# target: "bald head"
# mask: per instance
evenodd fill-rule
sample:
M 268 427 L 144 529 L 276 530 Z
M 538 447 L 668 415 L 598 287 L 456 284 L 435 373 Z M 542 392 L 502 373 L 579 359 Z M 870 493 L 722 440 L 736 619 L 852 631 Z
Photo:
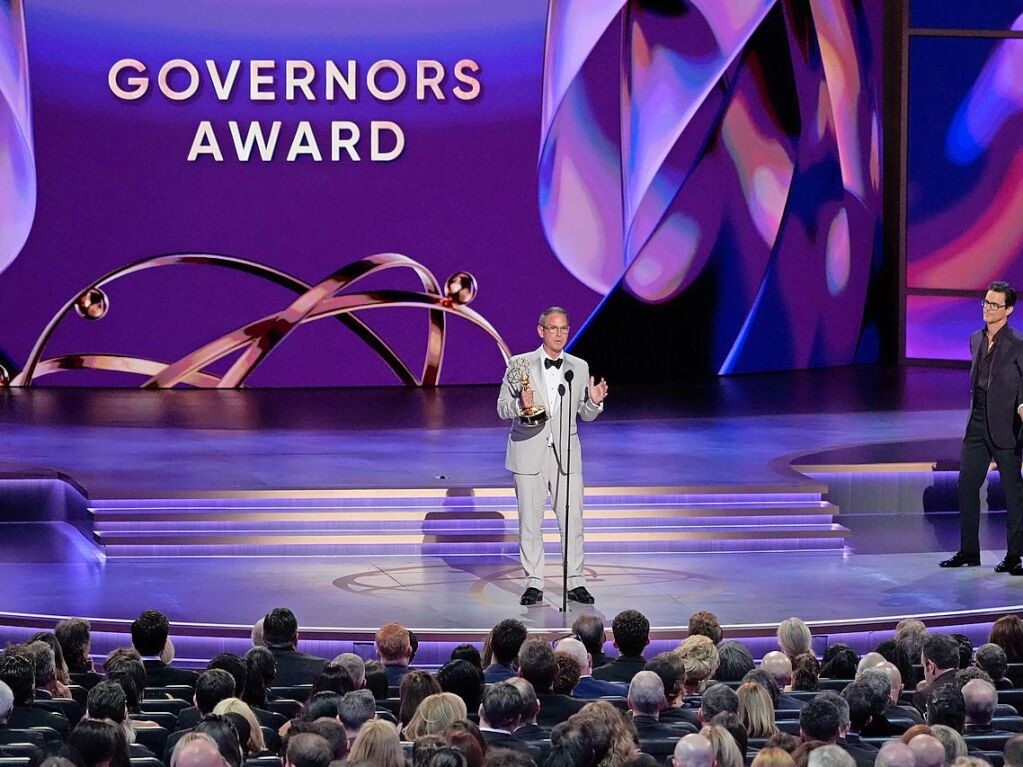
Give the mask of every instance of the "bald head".
M 10 687 L 4 682 L 0 680 L 0 725 L 5 724 L 10 714 L 13 704 L 13 693 Z
M 659 713 L 666 704 L 664 686 L 659 675 L 651 671 L 644 670 L 637 673 L 633 678 L 630 684 L 628 694 L 628 704 L 631 710 L 637 713 L 657 717 Z
M 931 735 L 921 734 L 913 738 L 908 746 L 913 755 L 915 767 L 943 767 L 945 760 L 945 749 L 941 742 Z
M 966 723 L 971 724 L 986 725 L 990 723 L 998 701 L 996 689 L 993 684 L 981 679 L 973 679 L 965 684 L 962 689 L 966 712 Z
M 673 760 L 673 767 L 714 767 L 714 748 L 709 739 L 699 734 L 688 734 L 680 739 L 675 746 Z
M 913 751 L 908 746 L 897 740 L 892 740 L 883 744 L 875 758 L 875 767 L 916 767 Z
M 175 748 L 172 758 L 172 767 L 226 767 L 226 763 L 223 758 L 216 743 L 210 736 L 202 738 L 195 738 L 183 741 Z
M 792 674 L 792 664 L 790 658 L 783 653 L 778 651 L 773 651 L 766 654 L 763 659 L 761 664 L 761 668 L 772 676 L 779 687 L 784 687 L 791 682 Z
M 569 637 L 559 641 L 555 649 L 555 655 L 563 655 L 573 659 L 579 667 L 581 675 L 589 675 L 592 670 L 592 658 L 585 646 L 581 641 L 573 637 Z
M 891 684 L 891 702 L 897 704 L 903 688 L 903 683 L 900 670 L 889 661 L 885 661 L 874 667 L 876 670 L 881 671 L 887 675 Z
M 864 671 L 874 668 L 880 664 L 886 662 L 886 659 L 880 653 L 874 652 L 869 652 L 862 657 L 857 667 L 857 679 Z

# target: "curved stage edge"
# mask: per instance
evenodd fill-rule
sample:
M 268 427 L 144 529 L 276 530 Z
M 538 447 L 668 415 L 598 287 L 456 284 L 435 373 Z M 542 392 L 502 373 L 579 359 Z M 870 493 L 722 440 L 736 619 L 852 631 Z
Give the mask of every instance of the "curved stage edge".
M 586 607 L 559 613 L 557 529 L 548 528 L 547 604 L 528 610 L 517 605 L 520 578 L 514 548 L 514 503 L 503 468 L 504 427 L 493 418 L 493 391 L 487 386 L 447 390 L 268 392 L 5 391 L 0 396 L 0 428 L 30 450 L 9 452 L 0 464 L 5 534 L 0 545 L 0 581 L 5 584 L 0 639 L 15 641 L 72 614 L 92 620 L 96 653 L 124 644 L 130 620 L 152 606 L 170 615 L 180 660 L 200 662 L 219 651 L 246 649 L 252 622 L 274 606 L 287 605 L 299 615 L 303 648 L 322 654 L 366 650 L 377 625 L 394 618 L 417 630 L 425 662 L 443 661 L 454 643 L 483 640 L 491 625 L 508 616 L 520 617 L 535 631 L 559 633 Z M 651 618 L 655 648 L 677 643 L 691 612 L 707 608 L 719 615 L 728 635 L 769 649 L 777 622 L 793 614 L 807 619 L 820 646 L 840 640 L 868 650 L 906 616 L 954 628 L 981 642 L 997 616 L 1023 609 L 1023 580 L 991 573 L 1005 541 L 997 478 L 989 483 L 982 535 L 984 568 L 938 571 L 936 559 L 956 547 L 955 485 L 958 445 L 965 417 L 959 370 L 854 368 L 727 379 L 679 390 L 624 391 L 597 423 L 584 425 L 587 481 L 587 579 L 607 624 L 619 610 L 635 606 Z M 12 503 L 12 486 L 33 487 L 30 502 Z

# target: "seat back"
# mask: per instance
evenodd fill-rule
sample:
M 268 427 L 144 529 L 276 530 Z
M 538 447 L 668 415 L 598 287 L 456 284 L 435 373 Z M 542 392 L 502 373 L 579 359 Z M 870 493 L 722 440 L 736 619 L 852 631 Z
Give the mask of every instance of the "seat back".
M 161 698 L 152 699 L 147 698 L 140 701 L 140 711 L 148 713 L 153 713 L 157 712 L 170 713 L 176 717 L 185 709 L 190 707 L 190 702 L 181 699 Z
M 277 698 L 283 698 L 305 702 L 308 698 L 312 688 L 311 684 L 304 685 L 284 686 L 279 687 L 275 686 L 269 689 Z
M 130 714 L 130 719 L 138 721 L 152 721 L 170 732 L 176 731 L 177 725 L 177 717 L 173 714 L 165 712 L 143 712 L 138 714 Z
M 187 701 L 191 706 L 194 696 L 194 688 L 188 685 L 167 685 L 169 686 L 156 687 L 146 686 L 144 693 L 144 698 L 148 699 L 173 698 Z
M 157 727 L 142 727 L 135 730 L 136 735 L 135 739 L 136 743 L 144 746 L 155 754 L 162 755 L 165 750 L 170 731 L 167 727 L 159 726 Z

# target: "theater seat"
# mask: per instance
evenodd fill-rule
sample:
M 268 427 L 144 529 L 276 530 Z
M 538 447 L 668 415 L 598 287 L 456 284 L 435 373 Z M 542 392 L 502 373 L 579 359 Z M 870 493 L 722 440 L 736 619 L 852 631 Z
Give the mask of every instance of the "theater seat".
M 974 735 L 966 735 L 965 740 L 968 747 L 975 750 L 988 751 L 1003 751 L 1005 744 L 1012 735 L 1001 735 L 978 734 Z
M 302 703 L 296 700 L 283 698 L 279 698 L 268 703 L 268 709 L 273 712 L 278 713 L 284 716 L 289 720 L 299 715 L 302 707 Z
M 170 730 L 162 726 L 158 727 L 149 727 L 139 728 L 135 730 L 136 735 L 135 738 L 136 742 L 144 746 L 156 754 L 163 754 L 165 749 Z
M 159 698 L 155 699 L 145 698 L 140 703 L 140 710 L 143 712 L 159 712 L 170 713 L 177 717 L 183 709 L 190 707 L 190 702 L 180 699 Z
M 17 757 L 13 756 L 11 757 L 0 757 L 0 767 L 28 767 L 30 760 L 28 757 Z
M 277 698 L 283 698 L 305 702 L 308 698 L 312 688 L 311 684 L 305 685 L 298 685 L 282 687 L 274 686 L 269 689 Z
M 144 699 L 174 698 L 186 701 L 191 705 L 194 697 L 194 688 L 187 685 L 171 685 L 160 687 L 146 687 L 144 693 Z

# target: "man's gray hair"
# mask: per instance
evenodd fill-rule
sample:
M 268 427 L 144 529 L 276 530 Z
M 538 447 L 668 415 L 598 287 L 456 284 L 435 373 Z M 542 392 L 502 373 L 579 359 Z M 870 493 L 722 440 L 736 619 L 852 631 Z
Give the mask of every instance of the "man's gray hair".
M 915 758 L 912 750 L 905 744 L 897 740 L 889 740 L 881 746 L 875 758 L 874 767 L 915 767 Z
M 365 683 L 365 664 L 362 658 L 353 653 L 343 653 L 334 658 L 332 663 L 340 666 L 346 670 L 351 678 L 355 689 L 357 690 L 362 689 Z
M 344 695 L 338 704 L 338 715 L 341 722 L 348 730 L 357 730 L 367 721 L 374 718 L 376 714 L 375 700 L 371 691 L 367 690 L 355 690 Z
M 735 690 L 724 684 L 720 683 L 711 686 L 705 690 L 701 698 L 702 721 L 709 722 L 716 715 L 723 712 L 738 713 L 738 697 Z
M 254 647 L 265 647 L 266 643 L 264 635 L 264 618 L 261 617 L 254 625 L 251 632 L 251 642 Z
M 891 696 L 892 689 L 890 677 L 883 670 L 876 668 L 869 668 L 861 673 L 858 681 L 862 684 L 870 691 L 872 702 L 877 709 L 882 711 L 886 708 Z
M 632 708 L 638 713 L 650 715 L 655 715 L 661 710 L 665 697 L 663 681 L 655 672 L 643 670 L 637 673 L 631 681 L 628 692 L 628 700 Z
M 848 752 L 838 745 L 830 744 L 813 749 L 809 754 L 808 763 L 808 767 L 855 767 L 856 764 L 855 760 Z
M 816 698 L 829 701 L 838 709 L 839 721 L 839 730 L 845 729 L 850 726 L 850 709 L 848 701 L 837 692 L 832 690 L 827 690 L 817 694 Z
M 556 314 L 560 314 L 566 317 L 566 322 L 570 321 L 568 312 L 563 308 L 558 306 L 554 306 L 547 309 L 539 315 L 538 325 L 544 326 L 549 316 Z
M 5 724 L 13 707 L 13 693 L 10 687 L 0 679 L 0 725 Z
M 997 691 L 994 685 L 982 679 L 972 679 L 963 686 L 962 690 L 968 723 L 985 725 L 989 724 L 994 714 L 998 699 Z

